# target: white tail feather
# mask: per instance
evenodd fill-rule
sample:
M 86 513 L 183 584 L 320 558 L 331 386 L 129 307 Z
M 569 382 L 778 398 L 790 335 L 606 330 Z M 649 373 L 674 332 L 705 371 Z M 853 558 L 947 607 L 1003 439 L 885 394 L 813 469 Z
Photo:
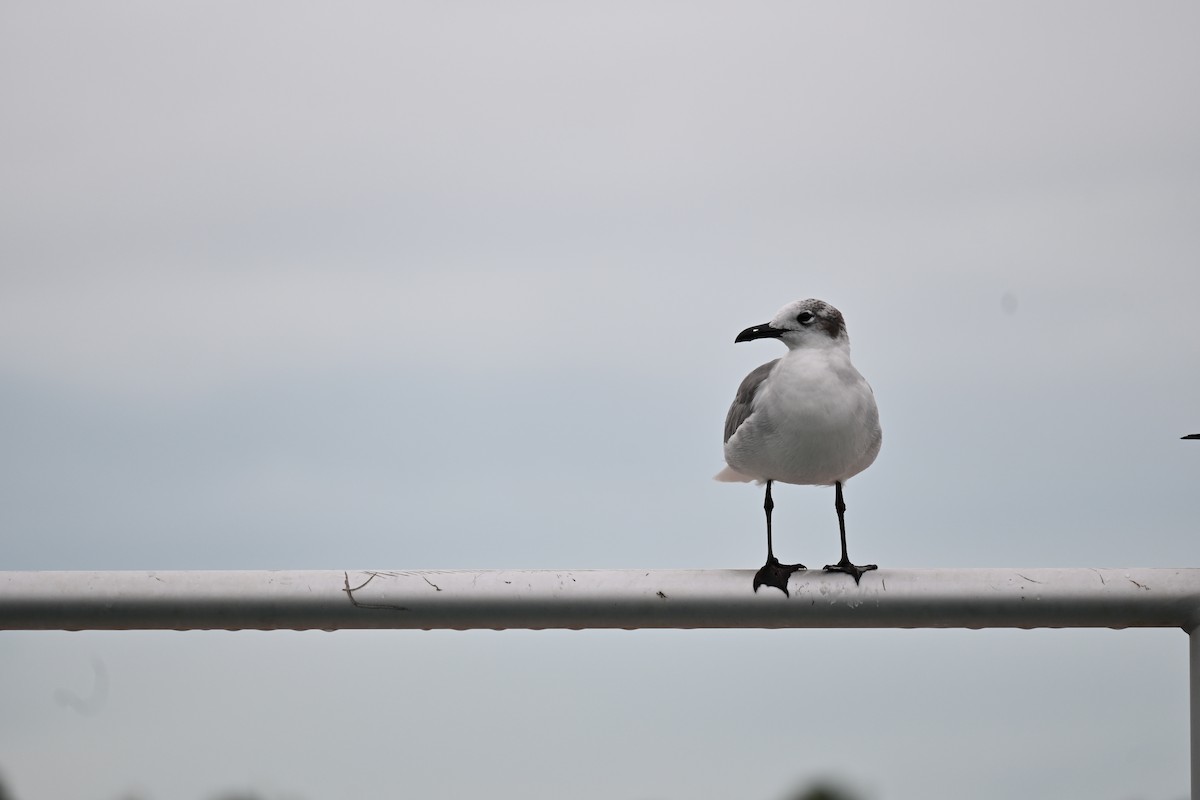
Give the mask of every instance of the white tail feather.
M 721 482 L 755 482 L 757 479 L 734 470 L 732 467 L 727 466 L 714 476 L 714 479 Z

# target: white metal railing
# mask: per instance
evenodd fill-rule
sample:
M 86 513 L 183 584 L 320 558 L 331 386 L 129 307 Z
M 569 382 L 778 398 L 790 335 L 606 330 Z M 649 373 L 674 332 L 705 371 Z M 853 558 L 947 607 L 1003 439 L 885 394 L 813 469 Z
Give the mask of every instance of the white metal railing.
M 1200 800 L 1200 569 L 895 569 L 867 573 L 859 586 L 847 575 L 809 571 L 791 577 L 789 597 L 774 589 L 751 590 L 752 570 L 199 571 L 122 572 L 0 572 L 0 630 L 390 629 L 781 628 L 904 628 L 1177 627 L 1189 633 L 1192 797 Z

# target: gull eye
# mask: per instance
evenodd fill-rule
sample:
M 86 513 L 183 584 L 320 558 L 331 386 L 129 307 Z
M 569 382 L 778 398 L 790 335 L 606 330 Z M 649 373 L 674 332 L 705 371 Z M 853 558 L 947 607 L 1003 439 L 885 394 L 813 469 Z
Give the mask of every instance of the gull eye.
M 811 324 L 815 318 L 814 313 L 807 311 L 799 313 L 796 318 L 797 322 L 803 325 Z

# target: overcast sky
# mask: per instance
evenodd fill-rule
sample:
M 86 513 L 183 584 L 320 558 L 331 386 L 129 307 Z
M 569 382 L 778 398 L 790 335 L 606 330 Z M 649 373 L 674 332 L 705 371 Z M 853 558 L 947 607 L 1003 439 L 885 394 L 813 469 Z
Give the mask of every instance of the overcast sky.
M 1200 9 L 1194 3 L 1007 2 L 1000 3 L 3 3 L 0 23 L 0 569 L 758 567 L 764 554 L 760 489 L 717 483 L 724 413 L 743 374 L 781 353 L 777 342 L 732 343 L 736 333 L 799 297 L 822 297 L 845 313 L 857 365 L 876 389 L 885 439 L 878 462 L 846 487 L 852 556 L 886 567 L 1195 566 L 1200 444 L 1178 438 L 1200 430 L 1200 47 Z M 0 774 L 16 798 L 201 800 L 230 787 L 303 800 L 353 796 L 778 800 L 808 779 L 835 774 L 877 800 L 934 796 L 1177 800 L 1187 795 L 1186 639 L 1177 631 L 0 634 Z M 778 555 L 819 565 L 838 558 L 832 490 L 782 486 L 775 493 Z

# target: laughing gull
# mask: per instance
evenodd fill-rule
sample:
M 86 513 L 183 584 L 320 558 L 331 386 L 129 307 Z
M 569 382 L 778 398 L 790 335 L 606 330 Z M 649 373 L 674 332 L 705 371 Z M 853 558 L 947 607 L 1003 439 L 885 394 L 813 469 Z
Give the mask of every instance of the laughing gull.
M 858 583 L 864 571 L 877 569 L 877 565 L 855 565 L 848 559 L 844 517 L 843 483 L 872 465 L 881 446 L 881 431 L 874 395 L 868 383 L 851 363 L 848 338 L 842 313 L 822 300 L 806 299 L 784 306 L 769 323 L 753 326 L 739 333 L 734 343 L 763 338 L 779 338 L 788 348 L 788 353 L 751 371 L 742 382 L 726 417 L 724 455 L 728 466 L 715 476 L 718 481 L 766 483 L 764 507 L 767 527 L 767 561 L 754 577 L 754 591 L 762 585 L 777 587 L 788 595 L 787 583 L 791 573 L 805 568 L 803 564 L 781 564 L 773 553 L 771 517 L 774 506 L 770 490 L 774 481 L 803 485 L 833 485 L 841 539 L 841 560 L 823 569 L 847 573 Z

